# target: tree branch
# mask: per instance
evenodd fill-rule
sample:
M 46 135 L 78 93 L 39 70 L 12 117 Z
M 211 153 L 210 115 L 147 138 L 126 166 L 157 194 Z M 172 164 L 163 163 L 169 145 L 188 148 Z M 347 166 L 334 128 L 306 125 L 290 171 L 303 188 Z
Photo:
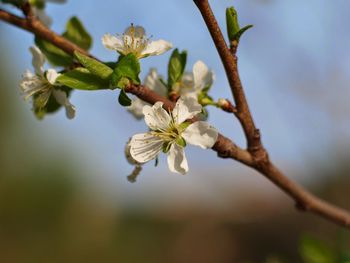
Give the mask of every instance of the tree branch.
M 220 134 L 217 141 L 212 149 L 217 152 L 218 156 L 224 158 L 230 158 L 238 161 L 258 171 L 294 199 L 299 209 L 312 212 L 343 226 L 350 227 L 350 214 L 346 211 L 330 204 L 314 196 L 302 187 L 289 179 L 272 164 L 266 156 L 260 160 L 252 149 L 256 147 L 263 149 L 252 118 L 249 109 L 238 74 L 237 64 L 237 60 L 228 55 L 229 50 L 218 27 L 214 17 L 206 0 L 194 0 L 199 8 L 203 10 L 202 14 L 207 22 L 210 31 L 216 44 L 226 70 L 237 107 L 234 111 L 241 123 L 246 135 L 248 143 L 248 150 L 245 150 L 234 144 L 231 140 Z M 75 50 L 87 55 L 92 56 L 66 39 L 53 32 L 40 23 L 36 18 L 26 19 L 16 16 L 0 9 L 0 19 L 10 24 L 14 25 L 48 41 L 60 48 L 69 54 L 73 55 Z M 125 89 L 148 103 L 153 104 L 158 101 L 162 101 L 165 108 L 170 109 L 174 107 L 175 103 L 159 95 L 145 86 L 139 85 L 131 85 Z
M 253 156 L 257 154 L 265 155 L 263 147 L 261 143 L 259 131 L 256 129 L 245 95 L 238 72 L 237 57 L 236 55 L 232 55 L 231 51 L 227 45 L 222 33 L 211 9 L 207 0 L 194 0 L 194 1 L 201 13 L 211 35 L 224 67 L 236 105 L 237 110 L 236 115 L 241 124 L 246 136 L 248 149 L 253 155 Z
M 262 144 L 261 139 L 260 132 L 256 127 L 249 109 L 248 103 L 240 80 L 238 69 L 236 51 L 239 42 L 231 44 L 231 50 L 227 45 L 219 26 L 209 4 L 208 0 L 193 0 L 199 9 L 210 33 L 225 69 L 226 73 L 236 105 L 237 110 L 236 115 L 241 124 L 247 139 L 248 149 L 252 156 L 254 161 L 252 167 L 265 176 L 296 201 L 296 206 L 302 210 L 313 212 L 345 226 L 350 227 L 350 213 L 344 210 L 337 208 L 307 192 L 304 188 L 290 180 L 280 172 L 270 160 L 267 153 Z
M 88 52 L 61 36 L 53 32 L 44 25 L 37 19 L 34 17 L 26 18 L 22 18 L 6 11 L 0 8 L 0 19 L 8 23 L 16 26 L 34 34 L 36 36 L 48 41 L 70 54 L 75 50 L 76 50 L 83 54 L 91 56 Z

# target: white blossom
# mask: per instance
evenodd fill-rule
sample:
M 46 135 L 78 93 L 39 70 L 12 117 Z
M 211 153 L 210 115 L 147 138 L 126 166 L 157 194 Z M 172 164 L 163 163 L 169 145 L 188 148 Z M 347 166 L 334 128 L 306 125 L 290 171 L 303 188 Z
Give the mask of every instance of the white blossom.
M 34 68 L 35 72 L 33 73 L 27 69 L 23 75 L 22 80 L 20 84 L 21 89 L 24 94 L 24 98 L 27 100 L 35 95 L 34 106 L 40 109 L 45 107 L 51 95 L 52 95 L 59 104 L 65 107 L 66 111 L 66 116 L 70 119 L 74 118 L 75 114 L 75 108 L 69 101 L 66 92 L 56 88 L 59 84 L 55 82 L 57 78 L 60 74 L 53 69 L 44 70 L 45 57 L 40 50 L 40 49 L 35 46 L 30 48 L 30 52 L 32 53 L 32 64 Z
M 193 95 L 189 95 L 180 97 L 170 115 L 163 107 L 163 102 L 156 102 L 152 107 L 146 104 L 143 108 L 143 113 L 145 117 L 145 121 L 151 131 L 145 133 L 137 134 L 132 137 L 130 144 L 130 153 L 133 159 L 140 163 L 145 163 L 155 158 L 162 150 L 168 153 L 168 166 L 170 171 L 185 174 L 188 170 L 188 165 L 184 150 L 187 143 L 206 149 L 213 147 L 217 139 L 218 135 L 218 131 L 207 123 L 202 121 L 198 121 L 191 124 L 185 121 L 194 117 L 201 112 L 202 108 Z
M 167 88 L 160 80 L 161 76 L 159 75 L 158 74 L 156 69 L 152 68 L 147 75 L 144 80 L 144 85 L 155 92 L 159 95 L 166 97 L 167 95 Z M 140 99 L 136 97 L 136 98 L 132 100 L 132 105 L 127 108 L 129 112 L 133 114 L 135 118 L 140 119 L 144 116 L 142 111 L 144 106 L 149 104 Z
M 180 81 L 175 85 L 174 90 L 177 94 L 184 95 L 191 93 L 192 93 L 198 96 L 203 90 L 204 89 L 211 86 L 214 80 L 215 76 L 213 72 L 214 71 L 211 71 L 203 61 L 199 60 L 194 64 L 192 72 L 185 72 L 182 77 Z
M 132 53 L 138 58 L 142 58 L 156 55 L 160 55 L 172 48 L 172 44 L 164 40 L 159 40 L 153 41 L 145 35 L 145 29 L 140 26 L 133 26 L 133 24 L 125 30 L 124 34 L 114 36 L 110 34 L 105 34 L 102 38 L 102 42 L 104 46 L 108 49 L 117 51 L 121 54 L 126 55 Z

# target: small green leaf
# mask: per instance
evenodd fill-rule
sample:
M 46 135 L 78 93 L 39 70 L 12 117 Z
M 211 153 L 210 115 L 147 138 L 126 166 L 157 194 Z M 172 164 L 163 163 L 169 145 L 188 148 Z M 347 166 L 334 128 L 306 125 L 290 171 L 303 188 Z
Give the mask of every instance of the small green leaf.
M 121 56 L 119 60 L 116 65 L 111 78 L 111 83 L 113 87 L 123 88 L 126 87 L 122 85 L 126 83 L 125 81 L 120 81 L 124 78 L 130 79 L 133 83 L 137 84 L 141 84 L 140 83 L 139 75 L 141 70 L 140 65 L 138 60 L 134 54 L 131 53 L 125 56 Z
M 66 25 L 66 30 L 63 34 L 63 38 L 64 37 L 71 41 L 80 47 L 86 50 L 90 49 L 90 48 L 92 44 L 92 38 L 78 18 L 74 16 L 74 17 L 70 18 Z
M 244 32 L 253 27 L 253 25 L 248 25 L 242 28 L 240 28 L 238 20 L 238 16 L 237 11 L 233 8 L 235 7 L 231 7 L 226 9 L 226 20 L 228 37 L 230 41 L 230 42 L 235 41 L 239 42 L 240 39 Z
M 119 104 L 125 107 L 131 105 L 132 101 L 127 95 L 124 89 L 121 89 L 118 99 Z
M 180 136 L 176 139 L 176 144 L 177 144 L 182 147 L 186 147 L 186 142 L 184 138 Z
M 242 28 L 236 33 L 235 38 L 238 42 L 243 34 L 244 33 L 249 29 L 253 27 L 253 25 L 248 25 Z
M 302 257 L 305 263 L 332 263 L 336 262 L 336 257 L 335 253 L 330 247 L 326 245 L 322 242 L 314 238 L 307 236 L 305 236 L 302 240 L 301 242 L 300 251 Z
M 228 37 L 230 41 L 232 41 L 236 40 L 236 35 L 240 28 L 238 21 L 238 17 L 237 12 L 234 7 L 230 7 L 226 9 L 226 21 Z
M 71 65 L 73 62 L 73 57 L 49 42 L 43 39 L 36 37 L 35 38 L 35 43 L 44 54 L 50 63 L 55 66 L 61 66 L 65 67 Z
M 60 75 L 57 79 L 58 82 L 69 87 L 73 89 L 86 90 L 93 90 L 108 89 L 109 87 L 109 82 L 108 80 L 104 80 L 93 74 L 88 70 L 84 68 L 76 68 L 76 69 Z
M 187 60 L 187 53 L 188 52 L 184 51 L 180 53 L 178 49 L 175 49 L 172 54 L 169 60 L 168 67 L 168 86 L 170 90 L 172 89 L 174 84 L 180 80 L 184 72 Z
M 75 50 L 74 54 L 78 61 L 93 74 L 104 80 L 109 80 L 113 72 L 111 68 L 95 59 L 82 54 L 76 51 Z

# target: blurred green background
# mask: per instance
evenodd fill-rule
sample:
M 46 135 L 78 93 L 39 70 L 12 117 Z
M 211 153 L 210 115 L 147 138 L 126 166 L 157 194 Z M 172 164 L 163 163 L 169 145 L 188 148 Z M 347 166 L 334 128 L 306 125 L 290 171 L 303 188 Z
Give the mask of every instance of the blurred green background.
M 41 122 L 35 119 L 28 104 L 21 97 L 18 86 L 22 71 L 30 66 L 30 57 L 27 49 L 32 43 L 32 36 L 0 22 L 0 55 L 1 59 L 0 90 L 0 262 L 184 262 L 267 262 L 349 262 L 350 236 L 343 229 L 313 215 L 299 213 L 294 209 L 292 201 L 262 177 L 232 161 L 217 159 L 213 153 L 190 149 L 188 154 L 191 173 L 184 177 L 168 173 L 164 158 L 159 168 L 148 165 L 136 184 L 126 182 L 126 176 L 131 170 L 123 156 L 124 142 L 135 132 L 144 130 L 145 125 L 136 122 L 127 127 L 119 123 L 132 122 L 131 117 L 117 105 L 115 93 L 107 92 L 98 95 L 74 92 L 73 102 L 78 108 L 77 118 L 71 122 L 66 120 L 63 113 L 47 117 Z M 288 1 L 281 3 L 274 1 L 236 1 L 244 23 L 255 23 L 256 31 L 249 32 L 240 49 L 241 72 L 258 123 L 262 130 L 265 143 L 280 167 L 315 193 L 340 206 L 350 209 L 349 120 L 350 109 L 347 100 L 349 93 L 349 56 L 346 46 L 350 39 L 346 25 L 349 19 L 344 11 L 350 5 L 344 1 L 330 2 L 324 1 Z M 71 1 L 65 6 L 48 6 L 55 21 L 54 29 L 61 32 L 67 17 L 75 14 L 80 15 L 95 38 L 93 53 L 103 57 L 113 56 L 102 48 L 99 39 L 106 32 L 119 32 L 134 19 L 137 23 L 146 24 L 154 38 L 166 38 L 182 48 L 188 48 L 190 55 L 189 71 L 195 59 L 203 59 L 217 74 L 217 83 L 213 91 L 214 97 L 230 97 L 221 67 L 200 16 L 191 1 L 146 1 L 142 3 L 135 1 L 105 1 L 101 21 L 92 18 L 94 2 Z M 239 126 L 232 121 L 235 132 L 227 122 L 228 116 L 213 110 L 210 121 L 221 130 L 242 142 Z M 161 10 L 159 20 L 178 27 L 178 33 L 157 24 L 153 14 L 143 12 L 146 8 L 151 9 L 152 5 Z M 220 23 L 224 25 L 224 10 L 232 1 L 213 2 Z M 193 37 L 193 28 L 181 27 L 181 10 L 186 10 L 185 14 L 199 30 Z M 167 56 L 145 62 L 145 71 L 152 65 L 166 65 Z M 204 40 L 205 44 L 198 48 L 198 42 Z M 298 21 L 293 20 L 298 12 Z

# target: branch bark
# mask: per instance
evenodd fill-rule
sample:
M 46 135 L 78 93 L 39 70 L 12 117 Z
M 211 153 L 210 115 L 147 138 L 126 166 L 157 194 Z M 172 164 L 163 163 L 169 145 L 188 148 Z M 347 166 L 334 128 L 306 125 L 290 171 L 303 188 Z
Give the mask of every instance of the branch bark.
M 37 19 L 34 17 L 30 16 L 27 18 L 22 18 L 6 11 L 0 8 L 0 19 L 10 24 L 14 25 L 27 31 L 34 34 L 36 36 L 48 41 L 70 54 L 72 54 L 72 51 L 76 50 L 83 54 L 91 56 L 88 52 L 61 36 L 53 32 L 44 25 Z
M 260 138 L 260 134 L 255 125 L 248 105 L 238 72 L 237 58 L 236 54 L 232 55 L 231 51 L 227 45 L 223 35 L 211 9 L 207 0 L 194 0 L 194 1 L 201 13 L 213 40 L 222 62 L 228 79 L 237 109 L 236 116 L 240 122 L 246 136 L 248 149 L 253 155 L 260 154 L 264 155 L 265 153 Z
M 298 208 L 303 211 L 309 211 L 319 215 L 337 224 L 350 228 L 350 215 L 347 211 L 337 207 L 322 200 L 311 194 L 301 186 L 286 177 L 269 159 L 265 150 L 262 145 L 259 132 L 255 127 L 238 73 L 237 60 L 235 53 L 228 48 L 207 0 L 193 0 L 196 4 L 201 12 L 211 34 L 225 68 L 230 85 L 236 105 L 235 110 L 235 114 L 239 120 L 245 133 L 248 144 L 248 150 L 244 150 L 232 142 L 231 140 L 220 134 L 216 143 L 212 149 L 218 153 L 218 157 L 234 159 L 256 170 L 267 178 L 292 198 L 294 199 Z M 39 21 L 35 18 L 22 18 L 14 15 L 4 10 L 0 9 L 0 19 L 10 24 L 14 25 L 48 41 L 60 48 L 72 56 L 75 50 L 92 57 L 94 57 L 66 39 L 47 28 Z M 125 89 L 148 103 L 153 104 L 158 101 L 162 101 L 166 109 L 172 109 L 175 103 L 159 95 L 145 86 L 139 85 L 131 85 Z

